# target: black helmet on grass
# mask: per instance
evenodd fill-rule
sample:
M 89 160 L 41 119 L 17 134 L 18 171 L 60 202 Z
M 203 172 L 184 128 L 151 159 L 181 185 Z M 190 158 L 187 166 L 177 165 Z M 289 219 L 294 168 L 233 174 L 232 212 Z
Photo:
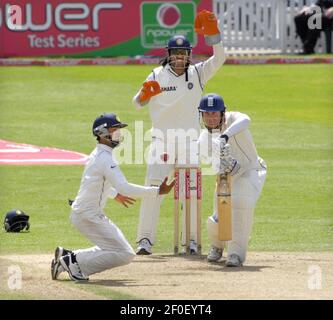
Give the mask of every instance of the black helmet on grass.
M 14 209 L 8 212 L 7 211 L 4 221 L 4 228 L 6 232 L 19 232 L 25 229 L 28 230 L 30 229 L 29 218 L 29 216 L 25 214 L 22 210 Z

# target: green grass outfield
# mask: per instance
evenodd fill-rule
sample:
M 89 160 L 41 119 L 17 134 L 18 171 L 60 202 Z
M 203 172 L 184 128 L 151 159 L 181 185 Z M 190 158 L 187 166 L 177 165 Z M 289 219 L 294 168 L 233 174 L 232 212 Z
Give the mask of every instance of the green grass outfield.
M 333 94 L 333 65 L 261 65 L 256 66 L 224 66 L 205 88 L 205 93 L 216 92 L 223 96 L 230 110 L 237 110 L 248 114 L 252 119 L 251 129 L 260 155 L 266 160 L 268 167 L 267 181 L 255 212 L 255 223 L 249 250 L 264 251 L 331 251 L 333 247 Z M 122 120 L 129 123 L 129 129 L 133 130 L 135 120 L 144 120 L 146 130 L 151 126 L 147 109 L 138 111 L 131 104 L 132 97 L 153 66 L 82 66 L 78 67 L 0 67 L 0 99 L 1 119 L 0 138 L 25 143 L 62 148 L 87 153 L 95 147 L 95 141 L 91 135 L 92 120 L 103 111 L 112 111 L 118 114 Z M 0 253 L 51 253 L 58 244 L 72 249 L 91 245 L 70 225 L 67 199 L 75 197 L 80 182 L 83 166 L 0 166 L 0 208 L 1 220 L 7 211 L 13 208 L 21 208 L 31 216 L 31 233 L 10 234 L 0 231 Z M 131 209 L 126 209 L 110 199 L 106 209 L 107 214 L 122 230 L 134 247 L 140 200 Z M 172 252 L 173 213 L 172 196 L 168 195 L 162 207 L 158 232 L 158 240 L 155 247 L 155 252 Z M 204 176 L 203 226 L 212 209 L 213 176 Z M 144 183 L 145 165 L 121 165 L 130 182 Z M 205 227 L 203 231 L 204 253 L 208 248 L 207 235 Z

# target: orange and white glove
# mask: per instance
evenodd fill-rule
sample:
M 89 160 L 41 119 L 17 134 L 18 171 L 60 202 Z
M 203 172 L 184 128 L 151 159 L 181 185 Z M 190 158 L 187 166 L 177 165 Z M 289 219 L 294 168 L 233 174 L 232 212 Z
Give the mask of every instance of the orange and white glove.
M 221 40 L 221 36 L 220 31 L 218 27 L 218 22 L 214 14 L 214 13 L 211 12 L 207 10 L 203 10 L 197 14 L 195 21 L 195 31 L 199 34 L 201 34 L 205 36 L 205 40 L 207 45 L 213 45 L 219 43 Z
M 143 83 L 143 86 L 140 93 L 139 98 L 140 103 L 144 103 L 146 102 L 152 97 L 162 92 L 162 91 L 158 82 L 154 80 L 148 80 Z

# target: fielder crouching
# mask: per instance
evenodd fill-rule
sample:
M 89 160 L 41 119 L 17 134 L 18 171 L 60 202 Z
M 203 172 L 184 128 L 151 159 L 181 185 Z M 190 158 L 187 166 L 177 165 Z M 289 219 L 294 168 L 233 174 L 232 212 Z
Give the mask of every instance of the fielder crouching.
M 93 135 L 97 137 L 98 142 L 96 147 L 90 155 L 85 166 L 78 195 L 72 205 L 71 220 L 75 227 L 96 246 L 90 248 L 71 251 L 58 246 L 55 251 L 55 256 L 51 264 L 51 271 L 52 279 L 56 280 L 61 272 L 67 271 L 72 280 L 88 280 L 88 276 L 112 268 L 130 263 L 135 256 L 134 251 L 119 228 L 105 215 L 104 208 L 108 198 L 112 198 L 127 207 L 135 201 L 132 197 L 148 197 L 154 200 L 158 195 L 167 194 L 172 189 L 174 182 L 167 186 L 166 178 L 159 187 L 146 187 L 129 183 L 119 168 L 113 154 L 113 149 L 119 145 L 121 136 L 120 129 L 128 125 L 119 121 L 114 113 L 104 113 L 93 122 Z
M 248 128 L 250 123 L 250 118 L 245 114 L 238 112 L 227 112 L 222 97 L 216 94 L 207 94 L 201 99 L 199 110 L 205 128 L 202 132 L 199 138 L 200 151 L 201 157 L 208 158 L 212 156 L 213 168 L 216 173 L 229 173 L 231 177 L 232 228 L 232 240 L 227 242 L 219 241 L 218 232 L 217 194 L 214 195 L 214 210 L 213 215 L 208 218 L 207 222 L 208 236 L 211 243 L 211 247 L 207 259 L 211 262 L 217 262 L 222 256 L 224 248 L 228 245 L 228 255 L 226 263 L 226 267 L 239 267 L 244 263 L 253 222 L 254 209 L 263 187 L 266 176 L 266 164 L 258 155 L 252 136 Z M 218 162 L 213 160 L 218 158 Z

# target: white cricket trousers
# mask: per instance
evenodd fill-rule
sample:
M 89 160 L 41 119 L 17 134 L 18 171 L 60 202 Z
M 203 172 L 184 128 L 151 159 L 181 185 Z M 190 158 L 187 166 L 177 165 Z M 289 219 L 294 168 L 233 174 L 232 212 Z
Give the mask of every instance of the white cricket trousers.
M 74 251 L 78 263 L 84 275 L 88 276 L 112 268 L 128 264 L 132 261 L 136 254 L 126 239 L 122 232 L 104 213 L 100 212 L 95 213 L 87 212 L 82 213 L 72 212 L 71 215 L 71 220 L 74 226 L 96 246 L 85 249 L 79 249 Z
M 214 198 L 214 214 L 208 218 L 207 223 L 208 237 L 212 245 L 218 248 L 223 248 L 228 244 L 228 257 L 232 254 L 237 254 L 243 263 L 245 261 L 248 244 L 253 224 L 253 219 L 255 206 L 263 188 L 266 176 L 266 169 L 264 168 L 261 170 L 255 170 L 255 169 L 247 171 L 240 176 L 232 177 L 232 191 L 231 195 L 232 203 L 232 240 L 227 242 L 221 241 L 218 238 L 218 225 L 217 202 L 217 196 L 215 191 Z
M 165 177 L 168 177 L 174 172 L 175 162 L 177 158 L 177 164 L 184 160 L 184 163 L 198 163 L 198 153 L 196 139 L 192 143 L 193 147 L 189 148 L 177 146 L 170 144 L 168 145 L 161 141 L 154 139 L 150 146 L 149 153 L 149 158 L 145 182 L 145 186 L 159 186 L 163 181 Z M 137 235 L 137 242 L 144 238 L 149 239 L 150 243 L 154 244 L 156 240 L 157 227 L 160 213 L 160 209 L 164 196 L 159 195 L 155 198 L 142 198 L 141 202 L 140 213 Z M 196 221 L 195 210 L 193 210 L 191 220 L 191 239 L 195 240 L 197 236 L 196 233 Z M 169 163 L 157 163 L 153 161 L 154 158 L 159 159 L 164 152 L 168 155 Z M 192 208 L 197 205 L 195 199 L 191 199 L 191 204 Z M 185 233 L 185 223 L 183 223 L 183 236 Z M 185 190 L 180 187 L 180 195 Z M 169 151 L 169 152 L 162 151 L 164 150 Z

